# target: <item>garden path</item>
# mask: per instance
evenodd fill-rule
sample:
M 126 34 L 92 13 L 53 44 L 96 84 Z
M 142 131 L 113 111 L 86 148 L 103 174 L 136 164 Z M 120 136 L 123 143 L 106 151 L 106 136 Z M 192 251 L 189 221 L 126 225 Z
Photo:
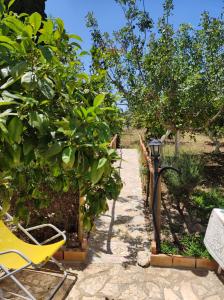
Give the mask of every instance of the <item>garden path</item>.
M 224 277 L 218 278 L 215 273 L 204 271 L 196 271 L 159 268 L 143 268 L 137 265 L 137 253 L 143 250 L 147 253 L 150 241 L 148 234 L 149 225 L 147 219 L 145 219 L 143 198 L 141 192 L 141 185 L 139 173 L 138 154 L 137 150 L 133 149 L 123 149 L 122 154 L 121 175 L 124 185 L 119 198 L 115 201 L 111 201 L 109 205 L 110 209 L 105 215 L 101 216 L 97 222 L 96 229 L 90 239 L 90 248 L 88 260 L 86 266 L 71 266 L 71 271 L 75 272 L 78 276 L 78 280 L 66 300 L 146 300 L 150 299 L 155 300 L 159 299 L 164 300 L 224 300 Z
M 136 264 L 137 252 L 149 249 L 150 242 L 148 234 L 149 230 L 149 223 L 145 217 L 144 208 L 144 203 L 141 190 L 141 185 L 139 173 L 138 154 L 135 149 L 126 149 L 121 151 L 122 160 L 120 168 L 120 172 L 123 183 L 123 187 L 119 197 L 117 200 L 109 201 L 109 208 L 108 212 L 99 218 L 96 223 L 96 230 L 91 236 L 90 240 L 89 263 L 110 263 L 131 264 Z
M 137 265 L 137 253 L 144 251 L 147 253 L 150 241 L 148 236 L 149 226 L 147 219 L 145 219 L 143 199 L 141 193 L 141 184 L 139 174 L 138 154 L 136 149 L 124 149 L 121 173 L 124 185 L 119 198 L 115 201 L 110 201 L 109 205 L 110 209 L 107 213 L 99 218 L 95 232 L 91 235 L 89 256 L 86 264 L 68 264 L 67 266 L 71 273 L 76 274 L 78 279 L 66 299 L 71 300 L 182 300 L 224 300 L 224 276 L 217 277 L 216 273 L 204 271 L 153 268 L 151 267 L 143 268 Z M 25 271 L 21 274 L 18 274 L 18 278 L 24 283 L 27 288 L 33 291 L 38 300 L 46 300 L 49 292 L 56 283 L 57 278 L 54 274 Z M 20 300 L 11 293 L 7 293 L 7 291 L 17 291 L 11 280 L 8 280 L 0 282 L 0 299 L 9 299 Z M 64 296 L 74 282 L 68 279 L 57 295 L 53 300 L 65 300 Z

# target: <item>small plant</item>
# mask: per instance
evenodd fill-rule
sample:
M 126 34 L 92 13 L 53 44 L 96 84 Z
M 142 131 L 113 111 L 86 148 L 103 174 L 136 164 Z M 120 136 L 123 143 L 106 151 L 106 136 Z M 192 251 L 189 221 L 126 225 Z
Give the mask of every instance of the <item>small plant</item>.
M 197 257 L 206 258 L 210 259 L 211 257 L 204 245 L 203 241 L 204 237 L 202 234 L 198 235 L 190 234 L 185 234 L 180 241 L 181 245 L 182 245 L 183 249 L 181 252 L 182 255 L 187 256 L 193 256 Z
M 203 241 L 204 237 L 202 234 L 198 235 L 194 234 L 185 234 L 180 240 L 180 245 L 179 247 L 173 243 L 169 241 L 163 241 L 161 244 L 161 251 L 163 254 L 176 255 L 191 256 L 211 259 L 211 257 L 209 253 L 205 247 Z
M 175 255 L 179 254 L 179 250 L 177 246 L 176 246 L 171 242 L 167 241 L 163 241 L 161 244 L 161 252 L 164 254 L 170 254 Z
M 85 202 L 81 207 L 85 229 L 88 233 L 94 224 L 94 220 L 102 213 L 108 209 L 107 200 L 117 198 L 122 185 L 121 179 L 114 163 L 119 158 L 115 150 L 108 147 L 112 136 L 120 131 L 121 120 L 119 110 L 116 104 L 116 97 L 108 91 L 106 84 L 106 75 L 103 69 L 89 75 L 83 72 L 81 58 L 85 53 L 79 44 L 81 40 L 80 36 L 67 34 L 62 19 L 43 19 L 37 12 L 29 16 L 18 15 L 8 11 L 4 5 L 4 1 L 0 0 L 0 139 L 0 202 L 5 211 L 9 209 L 12 199 L 17 199 L 13 202 L 16 217 L 28 221 L 31 211 L 27 210 L 31 202 L 37 210 L 50 205 L 51 193 L 57 193 L 59 202 L 63 200 L 61 194 L 71 191 L 76 195 L 85 196 Z M 80 210 L 76 208 L 77 216 Z
M 223 192 L 216 188 L 214 188 L 209 191 L 197 191 L 192 195 L 191 200 L 193 204 L 194 205 L 201 209 L 198 211 L 198 215 L 204 216 L 202 217 L 207 220 L 213 208 L 224 208 L 224 197 Z
M 165 175 L 165 181 L 170 193 L 173 194 L 175 198 L 179 199 L 183 195 L 186 197 L 190 195 L 195 187 L 199 184 L 202 178 L 202 166 L 201 161 L 197 158 L 191 155 L 184 153 L 177 158 L 171 157 L 165 159 L 165 165 L 171 165 L 177 168 L 181 171 L 180 175 L 172 171 L 168 171 Z

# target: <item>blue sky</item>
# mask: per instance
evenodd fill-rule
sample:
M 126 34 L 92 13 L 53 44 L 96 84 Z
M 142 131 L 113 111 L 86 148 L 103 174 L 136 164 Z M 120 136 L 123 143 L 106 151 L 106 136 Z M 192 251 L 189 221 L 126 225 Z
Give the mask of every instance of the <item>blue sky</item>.
M 70 33 L 74 33 L 81 36 L 83 40 L 82 46 L 84 50 L 89 50 L 91 46 L 91 37 L 89 31 L 85 25 L 85 17 L 89 11 L 93 11 L 97 18 L 101 29 L 105 31 L 111 32 L 115 29 L 117 29 L 124 24 L 123 14 L 121 10 L 114 0 L 47 0 L 46 5 L 46 11 L 49 16 L 58 17 L 62 18 L 64 20 L 66 29 Z M 174 0 L 175 10 L 172 19 L 173 24 L 177 27 L 180 23 L 187 22 L 197 26 L 199 22 L 201 12 L 207 10 L 214 16 L 219 15 L 223 6 L 224 6 L 223 0 Z M 151 17 L 156 21 L 162 13 L 162 0 L 145 0 L 145 2 L 147 9 L 150 13 Z

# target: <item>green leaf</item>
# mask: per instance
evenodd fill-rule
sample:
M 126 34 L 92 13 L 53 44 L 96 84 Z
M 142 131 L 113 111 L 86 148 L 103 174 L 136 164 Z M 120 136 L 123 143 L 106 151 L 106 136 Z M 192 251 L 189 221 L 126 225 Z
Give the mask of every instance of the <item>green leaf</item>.
M 54 83 L 48 78 L 44 78 L 39 80 L 38 81 L 38 85 L 40 89 L 40 90 L 42 93 L 47 99 L 51 100 L 53 99 L 55 94 L 54 89 Z
M 0 74 L 3 79 L 7 78 L 10 74 L 11 70 L 10 67 L 7 67 L 0 69 Z
M 87 232 L 90 232 L 92 227 L 92 225 L 89 217 L 85 216 L 84 215 L 83 223 L 84 227 Z
M 4 13 L 5 9 L 4 1 L 2 0 L 0 0 L 0 16 Z
M 12 149 L 14 150 L 10 153 L 14 155 L 12 156 L 13 158 L 14 165 L 17 166 L 20 164 L 21 156 L 21 151 L 22 153 L 21 149 L 22 150 L 20 145 L 14 145 Z
M 0 129 L 3 133 L 8 134 L 8 131 L 4 124 L 1 122 L 0 123 Z
M 88 74 L 84 73 L 79 73 L 81 74 L 77 74 L 77 78 L 83 80 L 85 80 L 87 83 L 90 82 L 90 79 Z
M 6 43 L 0 43 L 0 46 L 2 46 L 6 48 L 11 51 L 14 51 L 15 50 L 14 45 Z
M 46 158 L 50 158 L 60 153 L 62 149 L 62 145 L 57 142 L 54 143 L 54 144 L 50 146 L 46 152 L 44 153 L 44 157 Z
M 46 134 L 48 130 L 49 124 L 49 120 L 47 116 L 46 115 L 35 112 L 31 112 L 29 115 L 29 122 L 31 126 L 38 129 L 41 134 L 46 135 Z
M 33 29 L 34 34 L 36 35 L 37 31 L 40 29 L 42 17 L 41 16 L 39 13 L 36 12 L 32 14 L 29 18 L 30 23 Z
M 86 51 L 80 51 L 82 52 L 78 55 L 81 56 L 90 55 L 90 53 Z
M 19 143 L 21 142 L 21 136 L 23 132 L 23 124 L 21 120 L 17 117 L 13 117 L 9 123 L 8 128 L 8 132 L 9 136 L 14 142 Z
M 99 161 L 97 168 L 98 169 L 103 168 L 101 167 L 105 167 L 104 166 L 107 162 L 107 158 L 101 158 Z
M 12 45 L 16 43 L 8 37 L 6 36 L 1 35 L 0 38 L 0 42 L 7 43 Z
M 39 45 L 38 48 L 40 49 L 43 56 L 47 61 L 48 62 L 50 62 L 51 61 L 53 57 L 53 53 L 51 49 L 46 46 Z
M 75 39 L 80 41 L 81 43 L 83 41 L 81 37 L 77 35 L 73 34 L 70 34 L 69 37 L 71 39 Z
M 56 22 L 58 26 L 58 28 L 61 34 L 62 33 L 64 32 L 64 23 L 62 19 L 58 18 L 56 18 Z
M 10 77 L 0 88 L 2 90 L 7 88 L 13 84 L 17 81 L 17 79 Z
M 105 97 L 105 95 L 104 94 L 100 94 L 96 96 L 94 100 L 94 104 L 93 102 L 94 107 L 96 107 L 100 106 L 103 101 L 104 101 Z
M 93 165 L 92 165 L 90 177 L 91 177 L 91 181 L 93 184 L 97 184 L 100 180 L 102 177 L 104 172 L 104 168 L 103 167 L 99 169 L 98 168 L 98 161 L 94 161 Z
M 13 4 L 14 4 L 15 0 L 10 0 L 9 4 L 8 5 L 8 11 Z
M 32 140 L 25 140 L 23 144 L 23 152 L 25 156 L 29 154 L 34 148 L 34 145 L 32 144 Z
M 18 104 L 18 103 L 12 100 L 4 100 L 0 98 L 0 106 L 5 106 Z
M 38 44 L 43 43 L 41 42 L 45 42 L 47 44 L 51 44 L 53 35 L 54 24 L 52 20 L 48 19 L 48 20 L 43 22 L 44 25 L 43 28 L 42 28 L 38 31 L 42 33 L 41 34 L 38 40 Z
M 24 25 L 22 21 L 21 21 L 17 18 L 14 16 L 7 16 L 2 22 L 9 28 L 14 32 L 21 35 L 21 33 L 28 37 L 29 37 L 29 35 L 26 30 L 26 26 Z
M 33 72 L 29 71 L 30 72 L 26 72 L 21 78 L 21 83 L 24 88 L 28 91 L 32 91 L 36 88 L 37 84 L 37 78 L 35 74 Z
M 70 170 L 73 166 L 75 161 L 75 150 L 73 148 L 69 147 L 68 147 L 64 149 L 62 155 L 62 160 L 66 166 L 67 169 L 68 167 Z
M 12 77 L 16 79 L 19 79 L 26 70 L 28 66 L 28 63 L 25 61 L 20 61 L 20 62 L 16 64 L 16 65 L 12 67 L 11 72 Z

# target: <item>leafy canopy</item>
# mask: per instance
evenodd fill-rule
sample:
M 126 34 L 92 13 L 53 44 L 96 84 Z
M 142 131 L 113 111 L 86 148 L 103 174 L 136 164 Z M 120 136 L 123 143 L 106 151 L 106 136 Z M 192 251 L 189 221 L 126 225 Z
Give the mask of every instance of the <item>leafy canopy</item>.
M 109 142 L 113 134 L 119 130 L 121 121 L 119 111 L 116 106 L 115 99 L 105 88 L 105 73 L 100 70 L 90 76 L 84 72 L 79 58 L 87 53 L 82 51 L 80 44 L 81 37 L 67 34 L 62 19 L 49 20 L 42 20 L 41 14 L 35 13 L 30 16 L 23 14 L 19 16 L 11 12 L 7 12 L 1 0 L 0 5 L 0 138 L 0 197 L 6 210 L 12 198 L 16 198 L 16 208 L 18 217 L 26 217 L 28 213 L 26 206 L 27 201 L 33 201 L 38 208 L 49 204 L 49 200 L 43 190 L 49 189 L 61 193 L 72 189 L 86 196 L 86 202 L 82 208 L 84 215 L 84 223 L 88 231 L 91 229 L 95 217 L 107 209 L 106 199 L 117 198 L 121 184 L 120 178 L 113 164 L 118 157 L 114 150 L 109 149 Z

